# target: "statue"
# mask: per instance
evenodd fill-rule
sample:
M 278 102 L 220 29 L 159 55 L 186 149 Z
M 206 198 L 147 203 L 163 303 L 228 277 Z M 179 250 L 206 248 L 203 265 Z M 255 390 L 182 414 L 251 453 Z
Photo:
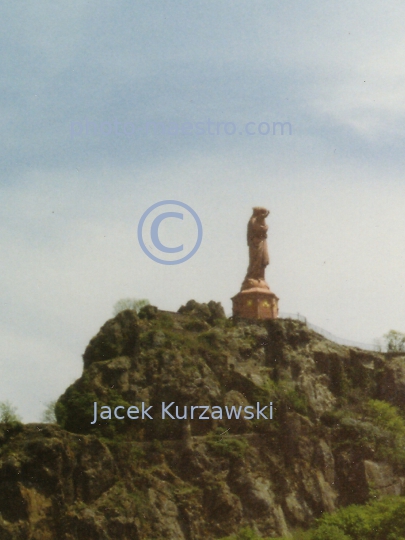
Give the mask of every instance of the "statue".
M 237 295 L 232 298 L 233 306 L 233 316 L 249 319 L 272 319 L 278 317 L 278 297 L 271 291 L 265 279 L 265 270 L 269 263 L 269 257 L 267 243 L 267 235 L 268 227 L 265 221 L 270 212 L 266 208 L 260 207 L 254 207 L 252 215 L 248 223 L 247 232 L 247 241 L 249 248 L 249 264 L 246 276 L 242 284 L 241 290 Z
M 242 290 L 250 289 L 255 287 L 270 290 L 265 280 L 265 269 L 269 264 L 269 257 L 267 243 L 267 233 L 268 227 L 264 219 L 271 213 L 266 209 L 261 207 L 254 207 L 252 216 L 248 222 L 247 235 L 247 241 L 249 248 L 249 265 L 245 279 L 242 285 Z

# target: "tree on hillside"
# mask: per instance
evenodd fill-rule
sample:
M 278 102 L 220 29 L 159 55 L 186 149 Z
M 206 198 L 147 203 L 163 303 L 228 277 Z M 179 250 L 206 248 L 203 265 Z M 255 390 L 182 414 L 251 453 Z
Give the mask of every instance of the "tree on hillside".
M 41 419 L 43 423 L 47 423 L 56 424 L 57 422 L 55 411 L 56 400 L 53 400 L 46 404 L 46 407 L 42 414 L 42 418 Z
M 17 409 L 7 401 L 3 402 L 0 402 L 0 422 L 3 423 L 8 423 L 8 424 L 17 422 L 21 422 L 21 419 L 17 413 Z
M 384 340 L 385 340 L 388 352 L 405 352 L 405 334 L 395 330 L 391 330 L 383 336 Z
M 129 309 L 134 310 L 138 313 L 142 307 L 150 304 L 149 300 L 145 299 L 128 298 L 124 298 L 117 301 L 113 308 L 113 315 L 115 316 L 122 311 Z

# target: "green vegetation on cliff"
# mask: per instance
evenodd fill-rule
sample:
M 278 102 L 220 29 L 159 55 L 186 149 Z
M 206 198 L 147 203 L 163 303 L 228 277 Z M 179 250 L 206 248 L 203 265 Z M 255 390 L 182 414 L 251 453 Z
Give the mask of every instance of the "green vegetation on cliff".
M 309 530 L 305 532 L 296 532 L 290 538 L 285 537 L 272 540 L 328 540 L 405 540 L 405 497 L 387 497 L 369 503 L 365 505 L 353 505 L 339 510 L 333 514 L 326 514 Z M 270 538 L 261 536 L 248 527 L 221 540 L 270 540 Z

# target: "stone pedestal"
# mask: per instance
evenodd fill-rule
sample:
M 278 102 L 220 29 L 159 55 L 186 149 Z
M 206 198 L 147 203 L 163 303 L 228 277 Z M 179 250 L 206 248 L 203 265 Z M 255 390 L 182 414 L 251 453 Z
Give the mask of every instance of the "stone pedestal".
M 250 288 L 242 291 L 232 298 L 233 306 L 233 316 L 238 317 L 252 319 L 273 319 L 278 317 L 278 297 L 269 290 L 261 288 Z

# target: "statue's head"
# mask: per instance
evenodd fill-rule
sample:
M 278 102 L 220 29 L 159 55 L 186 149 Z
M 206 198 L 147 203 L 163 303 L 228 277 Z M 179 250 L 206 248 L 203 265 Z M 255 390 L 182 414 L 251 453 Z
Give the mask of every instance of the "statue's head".
M 265 218 L 269 215 L 270 211 L 263 207 L 253 207 L 253 213 L 255 216 L 259 216 L 263 218 Z

